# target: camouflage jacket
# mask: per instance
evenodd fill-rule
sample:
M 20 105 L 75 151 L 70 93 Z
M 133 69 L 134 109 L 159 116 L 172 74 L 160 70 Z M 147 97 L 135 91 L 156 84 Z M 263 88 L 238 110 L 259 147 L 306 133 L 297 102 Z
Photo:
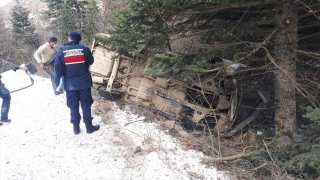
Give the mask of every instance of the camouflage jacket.
M 7 71 L 13 68 L 17 67 L 18 66 L 14 64 L 1 59 L 0 60 L 0 73 Z M 0 83 L 2 83 L 1 80 L 1 73 L 0 76 Z

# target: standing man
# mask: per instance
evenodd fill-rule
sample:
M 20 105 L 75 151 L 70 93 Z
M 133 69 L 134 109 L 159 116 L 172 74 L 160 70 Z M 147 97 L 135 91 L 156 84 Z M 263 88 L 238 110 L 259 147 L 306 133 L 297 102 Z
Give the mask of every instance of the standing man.
M 36 60 L 39 64 L 40 68 L 42 69 L 48 74 L 52 84 L 53 91 L 55 95 L 59 95 L 61 93 L 57 91 L 56 90 L 56 86 L 54 80 L 54 63 L 55 55 L 57 51 L 56 49 L 57 43 L 57 38 L 55 37 L 51 37 L 49 40 L 49 42 L 47 42 L 38 48 L 38 49 L 34 54 L 34 56 Z
M 8 115 L 10 107 L 11 99 L 10 93 L 9 91 L 2 82 L 1 79 L 1 74 L 0 77 L 0 98 L 2 99 L 1 112 L 1 117 L 0 126 L 5 122 L 7 123 L 12 121 L 9 118 L 8 120 Z M 29 70 L 28 69 L 27 67 L 19 67 L 13 64 L 0 59 L 0 73 L 7 71 L 11 69 L 15 71 L 19 69 L 25 70 Z
M 78 43 L 82 40 L 80 32 L 74 31 L 70 31 L 68 34 L 68 42 L 64 44 L 57 53 L 54 64 L 55 70 L 55 82 L 57 87 L 60 82 L 60 78 L 64 76 L 64 87 L 66 91 L 67 102 L 67 106 L 70 108 L 71 120 L 70 120 L 73 125 L 73 130 L 75 135 L 80 133 L 80 128 L 79 126 L 81 118 L 79 111 L 79 102 L 80 102 L 83 114 L 83 121 L 86 127 L 87 133 L 92 133 L 100 129 L 100 125 L 92 126 L 91 106 L 93 103 L 93 99 L 91 94 L 92 80 L 91 75 L 89 71 L 89 66 L 93 64 L 94 60 L 89 48 Z

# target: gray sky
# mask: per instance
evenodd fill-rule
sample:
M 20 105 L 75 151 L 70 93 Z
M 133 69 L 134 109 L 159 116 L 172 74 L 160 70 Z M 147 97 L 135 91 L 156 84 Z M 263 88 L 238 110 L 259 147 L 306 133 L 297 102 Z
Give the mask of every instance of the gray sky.
M 0 0 L 0 7 L 1 7 L 7 4 L 12 1 L 14 0 Z

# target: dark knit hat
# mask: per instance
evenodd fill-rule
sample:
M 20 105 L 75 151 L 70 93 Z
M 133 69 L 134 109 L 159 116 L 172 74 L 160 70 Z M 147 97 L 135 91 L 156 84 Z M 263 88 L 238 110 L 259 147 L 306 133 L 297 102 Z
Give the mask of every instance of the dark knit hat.
M 81 41 L 82 39 L 81 34 L 79 32 L 75 31 L 69 31 L 68 34 L 68 36 L 72 36 L 76 37 L 78 41 Z

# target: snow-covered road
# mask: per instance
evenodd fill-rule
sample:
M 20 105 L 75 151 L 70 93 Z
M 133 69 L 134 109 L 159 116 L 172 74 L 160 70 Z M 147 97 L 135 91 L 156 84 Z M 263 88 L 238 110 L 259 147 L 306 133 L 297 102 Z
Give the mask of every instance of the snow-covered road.
M 69 121 L 69 110 L 65 103 L 65 93 L 56 97 L 51 91 L 51 85 L 49 79 L 35 77 L 35 83 L 32 87 L 11 94 L 12 99 L 9 117 L 13 121 L 9 124 L 5 124 L 0 127 L 0 180 L 18 179 L 29 180 L 89 180 L 162 179 L 229 179 L 221 172 L 217 172 L 213 167 L 207 167 L 199 162 L 203 154 L 192 150 L 183 150 L 179 142 L 163 131 L 159 129 L 155 123 L 147 123 L 140 121 L 124 126 L 129 122 L 145 118 L 120 109 L 113 103 L 107 102 L 103 105 L 108 107 L 108 111 L 104 114 L 94 116 L 93 124 L 100 123 L 100 130 L 91 134 L 86 134 L 84 124 L 80 124 L 82 132 L 78 135 L 73 134 L 72 126 Z M 95 102 L 94 107 L 101 107 L 101 103 Z M 137 147 L 141 148 L 140 152 L 135 152 Z

